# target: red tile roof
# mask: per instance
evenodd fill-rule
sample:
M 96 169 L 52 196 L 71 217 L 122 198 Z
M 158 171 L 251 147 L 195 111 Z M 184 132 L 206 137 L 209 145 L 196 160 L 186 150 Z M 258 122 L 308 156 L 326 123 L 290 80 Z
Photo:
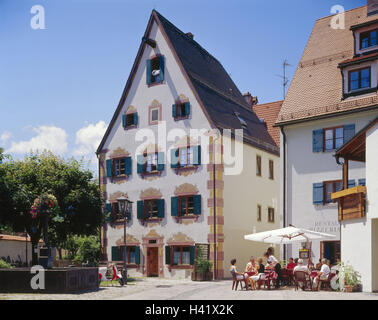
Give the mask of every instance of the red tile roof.
M 283 103 L 283 100 L 280 101 L 272 102 L 271 103 L 259 104 L 252 106 L 253 110 L 261 120 L 263 117 L 265 124 L 266 122 L 268 132 L 271 136 L 278 147 L 280 146 L 280 131 L 279 127 L 273 127 L 280 111 Z
M 2 240 L 9 241 L 20 241 L 25 242 L 25 236 L 14 235 L 0 234 L 0 241 L 4 241 Z M 29 235 L 27 238 L 28 243 L 29 242 L 31 241 Z M 42 240 L 38 241 L 41 242 L 42 242 Z

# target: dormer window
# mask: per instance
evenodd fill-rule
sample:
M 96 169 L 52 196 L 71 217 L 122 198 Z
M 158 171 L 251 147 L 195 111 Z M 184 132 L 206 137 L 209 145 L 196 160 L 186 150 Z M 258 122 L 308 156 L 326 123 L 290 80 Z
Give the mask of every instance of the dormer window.
M 377 29 L 376 29 L 374 30 L 373 30 L 366 32 L 360 34 L 360 48 L 361 50 L 369 48 L 377 45 Z
M 351 91 L 369 88 L 371 87 L 371 69 L 372 68 L 369 67 L 360 69 L 356 70 L 353 70 L 349 71 L 349 91 Z
M 242 127 L 242 128 L 246 129 L 247 128 L 247 124 L 245 120 L 241 117 L 239 113 L 235 112 L 235 114 L 240 122 Z
M 147 76 L 146 74 L 147 79 L 147 83 L 148 85 L 162 83 L 164 80 L 164 56 L 157 56 L 149 60 L 147 60 Z

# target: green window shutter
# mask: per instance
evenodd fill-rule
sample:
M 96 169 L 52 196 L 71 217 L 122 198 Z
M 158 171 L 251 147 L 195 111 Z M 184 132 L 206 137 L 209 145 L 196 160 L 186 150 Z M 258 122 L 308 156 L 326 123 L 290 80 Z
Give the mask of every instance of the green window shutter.
M 344 143 L 348 142 L 355 134 L 355 124 L 344 125 Z
M 146 65 L 146 76 L 147 84 L 150 85 L 151 83 L 151 60 L 147 60 Z
M 366 179 L 364 178 L 362 179 L 358 179 L 358 184 L 361 186 L 366 186 Z
M 157 200 L 158 208 L 158 218 L 164 218 L 165 212 L 165 203 L 164 199 L 159 199 Z
M 314 183 L 313 186 L 313 204 L 323 204 L 323 183 Z
M 117 246 L 112 246 L 112 261 L 119 261 L 119 247 Z
M 137 246 L 135 248 L 135 263 L 136 265 L 140 265 L 140 248 L 141 247 Z
M 164 171 L 164 167 L 165 161 L 164 152 L 159 152 L 158 155 L 158 159 L 157 170 L 160 171 Z
M 143 173 L 144 161 L 145 161 L 143 155 L 138 155 L 137 158 L 137 173 Z
M 169 246 L 165 246 L 165 261 L 166 265 L 171 265 L 171 247 Z
M 176 104 L 173 104 L 172 107 L 172 117 L 175 118 L 176 118 L 177 114 L 177 108 Z
M 171 197 L 171 216 L 178 216 L 178 197 Z
M 124 159 L 125 163 L 125 174 L 127 175 L 131 175 L 132 173 L 132 161 L 131 157 L 127 157 Z
M 190 246 L 190 265 L 194 265 L 195 255 L 195 246 Z
M 143 200 L 139 200 L 138 202 L 137 200 L 137 217 L 139 220 L 143 219 L 144 215 L 144 211 Z
M 111 177 L 113 176 L 112 169 L 112 161 L 113 160 L 109 159 L 107 160 L 106 161 L 106 173 L 107 177 Z
M 178 166 L 179 149 L 171 149 L 171 168 L 177 168 Z
M 199 215 L 201 214 L 201 195 L 195 195 L 193 196 L 194 200 L 194 214 Z
M 126 116 L 124 113 L 122 116 L 122 123 L 124 128 L 126 128 Z
M 160 56 L 160 80 L 163 81 L 164 81 L 165 64 L 165 58 L 164 56 Z
M 185 115 L 189 115 L 190 113 L 190 104 L 191 103 L 187 102 L 185 104 Z
M 322 152 L 323 150 L 323 129 L 318 129 L 320 130 L 314 130 L 313 133 L 313 152 Z
M 194 146 L 193 149 L 193 157 L 194 165 L 201 165 L 201 147 L 199 144 L 198 146 Z
M 348 188 L 352 188 L 355 187 L 355 180 L 348 180 Z
M 138 124 L 138 114 L 136 111 L 133 115 L 133 124 L 137 126 Z

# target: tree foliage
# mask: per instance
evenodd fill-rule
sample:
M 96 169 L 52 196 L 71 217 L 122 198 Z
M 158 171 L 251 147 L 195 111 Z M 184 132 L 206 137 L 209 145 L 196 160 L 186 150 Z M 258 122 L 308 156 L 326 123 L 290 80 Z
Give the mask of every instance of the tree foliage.
M 93 179 L 91 171 L 84 169 L 82 163 L 74 159 L 66 160 L 46 151 L 42 153 L 31 153 L 22 160 L 14 160 L 9 158 L 0 165 L 0 201 L 1 209 L 0 224 L 10 225 L 16 231 L 27 231 L 31 238 L 33 244 L 37 244 L 41 237 L 43 221 L 32 219 L 30 210 L 34 200 L 44 194 L 52 194 L 57 200 L 58 205 L 49 218 L 49 239 L 51 244 L 59 248 L 66 240 L 69 235 L 92 235 L 97 234 L 103 218 L 101 208 L 103 203 L 98 185 Z

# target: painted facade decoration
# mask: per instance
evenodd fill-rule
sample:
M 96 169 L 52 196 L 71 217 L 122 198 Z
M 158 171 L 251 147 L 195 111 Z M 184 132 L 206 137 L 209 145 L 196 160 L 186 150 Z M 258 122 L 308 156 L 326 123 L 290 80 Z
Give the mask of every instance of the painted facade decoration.
M 103 260 L 121 262 L 123 258 L 123 224 L 117 218 L 116 199 L 123 194 L 133 202 L 133 209 L 127 222 L 126 257 L 131 274 L 172 278 L 189 278 L 193 269 L 197 245 L 208 245 L 210 258 L 214 263 L 217 277 L 230 277 L 227 271 L 229 260 L 234 257 L 243 263 L 248 261 L 250 255 L 262 256 L 265 248 L 243 240 L 243 236 L 255 228 L 256 232 L 279 227 L 279 149 L 263 125 L 246 102 L 233 82 L 218 61 L 192 39 L 178 29 L 154 10 L 152 14 L 134 65 L 119 105 L 97 152 L 99 160 L 101 189 L 106 199 L 104 214 L 110 213 L 115 220 L 108 221 L 101 230 Z M 227 170 L 231 165 L 225 163 L 225 142 L 235 144 L 234 139 L 222 138 L 216 139 L 211 135 L 214 129 L 230 129 L 243 130 L 243 166 L 238 174 L 228 175 Z M 256 154 L 261 155 L 263 175 L 257 178 L 255 164 Z M 268 179 L 268 160 L 274 160 L 275 179 Z M 268 207 L 275 207 L 275 222 L 268 222 Z M 263 207 L 261 222 L 256 220 L 258 203 Z M 205 133 L 196 137 L 190 133 L 193 128 Z M 146 138 L 142 132 L 148 129 L 155 139 Z M 225 110 L 231 111 L 231 116 L 225 117 Z M 138 116 L 126 118 L 129 114 Z

